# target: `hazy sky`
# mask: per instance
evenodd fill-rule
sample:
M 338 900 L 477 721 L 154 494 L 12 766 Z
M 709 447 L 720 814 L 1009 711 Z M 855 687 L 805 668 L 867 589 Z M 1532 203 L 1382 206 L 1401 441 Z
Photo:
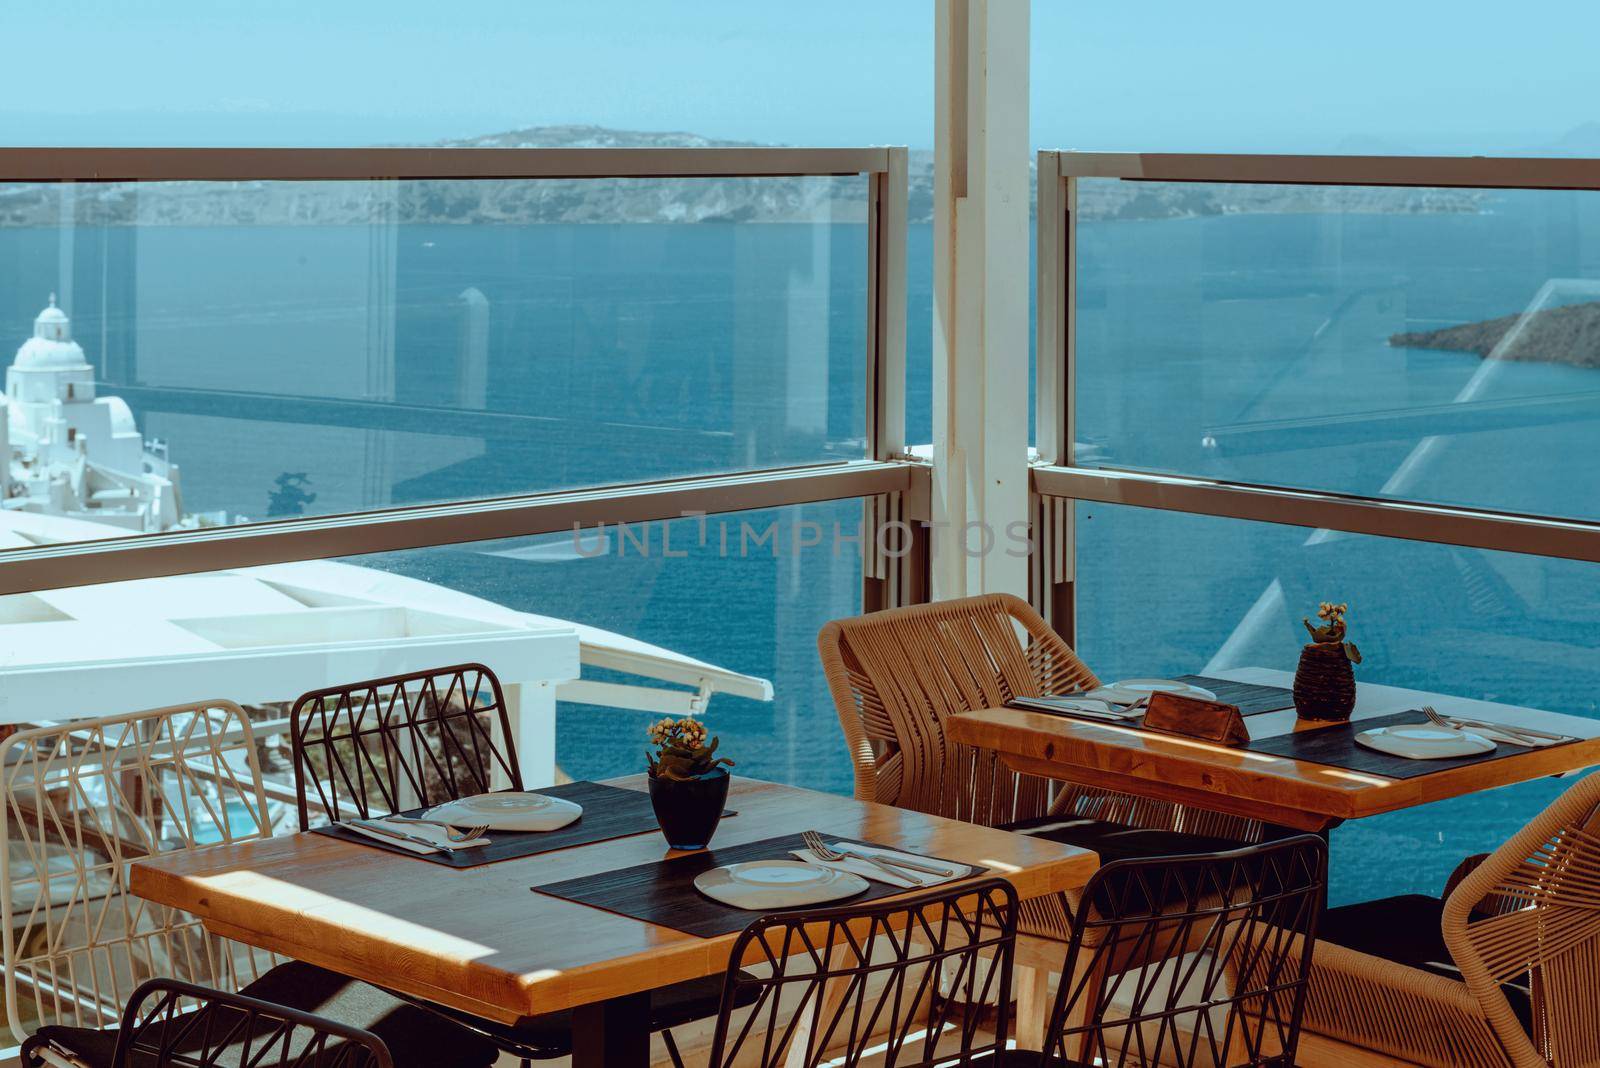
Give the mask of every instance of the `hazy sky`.
M 796 144 L 930 143 L 932 127 L 932 0 L 381 0 L 0 0 L 0 144 L 364 144 L 426 141 L 540 124 L 583 123 Z M 1599 3 L 1562 0 L 1513 7 L 1502 0 L 1345 0 L 1337 5 L 1185 0 L 1034 0 L 1032 128 L 1038 147 L 1191 150 L 1315 151 L 1360 148 L 1452 152 L 1508 152 L 1553 144 L 1567 130 L 1600 117 Z

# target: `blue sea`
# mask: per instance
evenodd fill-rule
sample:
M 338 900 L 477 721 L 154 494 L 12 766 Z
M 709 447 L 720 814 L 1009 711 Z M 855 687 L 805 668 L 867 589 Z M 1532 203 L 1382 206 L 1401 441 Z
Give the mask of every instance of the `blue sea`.
M 0 228 L 0 344 L 20 343 L 53 288 L 102 378 L 181 465 L 185 506 L 257 519 L 831 460 L 862 454 L 866 235 L 859 224 L 774 224 Z M 1389 336 L 1596 298 L 1598 217 L 1582 194 L 1495 194 L 1478 214 L 1317 214 L 1085 221 L 1079 230 L 1079 461 L 1570 516 L 1596 514 L 1600 371 L 1389 345 Z M 1290 670 L 1318 600 L 1349 601 L 1360 679 L 1596 715 L 1600 582 L 1592 565 L 1119 507 L 1078 505 L 1078 650 L 1106 679 L 1258 666 Z M 564 535 L 357 558 L 524 610 L 601 626 L 774 682 L 774 703 L 716 697 L 708 720 L 744 773 L 846 792 L 851 771 L 814 651 L 821 623 L 859 609 L 858 503 L 838 502 L 770 513 L 678 520 L 577 547 Z M 1460 856 L 1494 847 L 1566 784 L 1551 780 L 1359 822 L 1333 834 L 1333 900 L 1437 890 Z M 575 777 L 637 770 L 647 714 L 563 705 L 557 759 Z M 908 428 L 914 441 L 930 437 L 931 231 L 915 225 L 910 232 Z

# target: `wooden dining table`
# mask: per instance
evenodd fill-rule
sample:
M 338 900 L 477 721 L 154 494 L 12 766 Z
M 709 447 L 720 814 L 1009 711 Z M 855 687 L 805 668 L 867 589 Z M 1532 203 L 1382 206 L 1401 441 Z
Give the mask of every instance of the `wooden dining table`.
M 642 1067 L 649 1062 L 649 1036 L 641 1026 L 652 987 L 726 973 L 735 935 L 705 938 L 530 890 L 537 885 L 612 871 L 673 857 L 658 830 L 470 868 L 453 868 L 316 833 L 302 833 L 138 860 L 132 865 L 132 894 L 195 914 L 213 934 L 506 1024 L 557 1010 L 574 1010 L 574 1064 Z M 1099 863 L 1093 853 L 1075 847 L 845 797 L 736 777 L 728 805 L 737 812 L 718 827 L 713 849 L 811 830 L 986 867 L 1011 882 L 1023 900 L 1082 888 Z M 610 780 L 610 785 L 643 790 L 644 776 Z
M 1371 719 L 1431 705 L 1445 715 L 1516 725 L 1576 737 L 1575 742 L 1516 751 L 1510 755 L 1399 779 L 1127 726 L 1009 708 L 990 708 L 954 715 L 947 724 L 948 735 L 957 742 L 994 751 L 1016 771 L 1135 794 L 1260 820 L 1283 827 L 1322 833 L 1341 822 L 1600 765 L 1600 721 L 1528 708 L 1359 681 L 1353 720 Z M 1293 708 L 1243 717 L 1252 740 L 1327 726 L 1297 719 Z M 1242 668 L 1208 675 L 1260 685 L 1290 687 L 1294 676 L 1287 672 L 1258 668 Z

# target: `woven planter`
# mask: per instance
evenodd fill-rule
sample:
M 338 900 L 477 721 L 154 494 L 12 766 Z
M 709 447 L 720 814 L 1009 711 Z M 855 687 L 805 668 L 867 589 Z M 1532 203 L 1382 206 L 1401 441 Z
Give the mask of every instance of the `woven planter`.
M 1348 720 L 1354 706 L 1356 691 L 1352 665 L 1340 643 L 1311 643 L 1304 646 L 1293 683 L 1293 696 L 1298 716 L 1308 719 L 1327 721 Z

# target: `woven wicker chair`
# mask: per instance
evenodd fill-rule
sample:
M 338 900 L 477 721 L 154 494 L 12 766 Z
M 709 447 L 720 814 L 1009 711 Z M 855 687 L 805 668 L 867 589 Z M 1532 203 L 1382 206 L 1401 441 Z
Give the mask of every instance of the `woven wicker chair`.
M 949 715 L 1003 704 L 1011 697 L 1074 692 L 1100 685 L 1095 675 L 1031 607 L 1015 596 L 995 594 L 894 609 L 827 623 L 819 634 L 819 652 L 854 766 L 857 798 L 986 825 L 1029 829 L 1028 822 L 1051 816 L 1220 839 L 1224 845 L 1260 841 L 1263 828 L 1256 821 L 1184 808 L 1171 803 L 1015 773 L 995 753 L 950 741 L 944 727 Z M 1060 962 L 1073 902 L 1051 898 L 1023 902 L 1019 946 L 1019 1040 L 1040 1039 L 1050 1000 L 1045 974 Z M 1208 852 L 1220 847 L 1212 840 L 1176 852 Z
M 1419 968 L 1324 940 L 1317 947 L 1305 1024 L 1309 1032 L 1425 1065 L 1533 1068 L 1600 1064 L 1600 1035 L 1594 991 L 1600 988 L 1600 776 L 1583 778 L 1492 854 L 1476 860 L 1443 899 L 1399 898 L 1357 906 L 1374 918 L 1390 912 L 1392 922 L 1421 925 L 1414 902 L 1430 900 L 1445 957 Z M 1336 927 L 1342 908 L 1330 911 L 1330 927 Z
M 219 700 L 21 730 L 0 745 L 0 887 L 0 912 L 6 1008 L 10 1029 L 19 1042 L 41 1024 L 95 1029 L 117 1023 L 128 994 L 146 977 L 170 975 L 235 989 L 258 978 L 273 963 L 263 955 L 209 934 L 193 916 L 128 894 L 127 866 L 140 858 L 271 836 L 268 809 L 248 716 L 235 703 Z

